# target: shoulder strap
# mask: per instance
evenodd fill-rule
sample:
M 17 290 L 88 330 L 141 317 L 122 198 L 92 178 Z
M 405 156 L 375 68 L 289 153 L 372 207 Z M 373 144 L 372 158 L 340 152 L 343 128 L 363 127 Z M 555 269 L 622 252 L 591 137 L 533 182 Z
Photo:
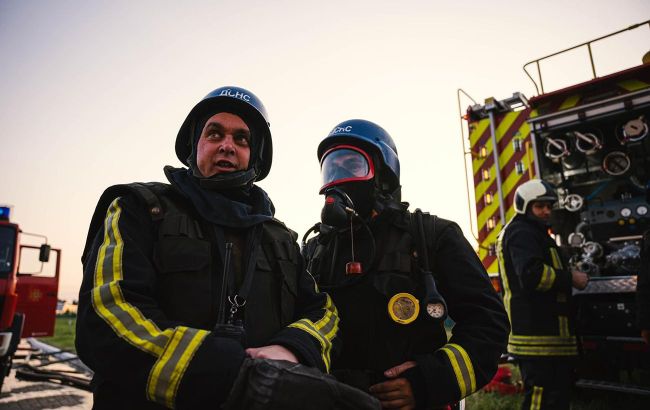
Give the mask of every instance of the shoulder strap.
M 106 212 L 110 205 L 116 198 L 131 194 L 136 195 L 145 205 L 153 221 L 158 221 L 164 218 L 165 209 L 162 205 L 159 195 L 164 191 L 168 190 L 171 185 L 157 182 L 150 182 L 148 183 L 135 183 L 114 185 L 106 189 L 101 196 L 97 204 L 90 223 L 85 245 L 81 259 L 83 264 L 87 256 L 93 241 L 97 233 L 103 224 L 106 217 Z
M 431 232 L 430 236 L 432 253 L 432 265 L 435 269 L 435 260 L 437 252 L 437 239 L 436 224 L 438 217 L 424 213 L 418 208 L 414 214 L 415 217 L 416 233 L 415 239 L 420 253 L 418 260 L 421 264 L 421 274 L 425 290 L 425 294 L 422 300 L 422 304 L 426 307 L 426 317 L 435 321 L 442 322 L 447 318 L 448 314 L 447 306 L 443 296 L 439 293 L 434 279 L 436 274 L 430 269 L 428 254 L 428 245 L 424 220 L 426 220 Z M 411 225 L 413 225 L 413 213 L 411 216 Z
M 431 267 L 435 267 L 435 261 L 437 250 L 437 235 L 436 228 L 437 216 L 426 213 L 418 208 L 412 213 L 410 213 L 410 225 L 409 229 L 414 239 L 422 270 L 426 272 L 432 272 Z M 427 252 L 430 247 L 433 250 L 432 255 L 433 260 L 429 260 L 429 253 Z M 428 238 L 426 233 L 430 233 Z

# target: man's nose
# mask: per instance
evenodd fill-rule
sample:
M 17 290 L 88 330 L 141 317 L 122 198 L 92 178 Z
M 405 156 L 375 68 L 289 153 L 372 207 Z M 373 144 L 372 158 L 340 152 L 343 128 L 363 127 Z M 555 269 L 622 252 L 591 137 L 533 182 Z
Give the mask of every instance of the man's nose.
M 234 154 L 235 150 L 235 146 L 233 137 L 230 135 L 226 135 L 221 142 L 219 146 L 219 152 L 224 153 Z

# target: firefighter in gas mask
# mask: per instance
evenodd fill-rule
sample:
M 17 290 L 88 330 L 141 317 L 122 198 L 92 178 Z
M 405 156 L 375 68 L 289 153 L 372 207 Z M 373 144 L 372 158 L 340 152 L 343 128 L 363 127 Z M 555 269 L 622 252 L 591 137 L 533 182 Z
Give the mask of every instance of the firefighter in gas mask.
M 320 287 L 331 295 L 339 311 L 343 345 L 341 355 L 333 359 L 333 373 L 339 380 L 369 392 L 380 400 L 384 408 L 435 408 L 456 402 L 479 389 L 490 380 L 496 369 L 500 355 L 505 348 L 509 326 L 504 308 L 477 256 L 455 223 L 420 211 L 410 212 L 407 203 L 401 202 L 400 165 L 396 147 L 391 137 L 383 128 L 369 121 L 354 119 L 338 124 L 318 146 L 322 180 L 320 191 L 325 199 L 320 222 L 304 235 L 303 243 L 313 230 L 319 234 L 302 245 L 309 272 L 315 276 Z M 447 337 L 444 324 L 448 316 L 455 322 L 451 337 Z
M 554 240 L 548 234 L 552 209 L 558 198 L 552 186 L 543 180 L 534 179 L 519 185 L 514 196 L 514 206 L 516 214 L 501 232 L 496 243 L 504 300 L 512 325 L 512 331 L 509 339 L 508 352 L 517 358 L 524 382 L 525 396 L 522 409 L 536 408 L 543 409 L 569 409 L 574 359 L 578 355 L 576 337 L 573 331 L 571 304 L 572 286 L 578 289 L 585 289 L 589 277 L 583 272 L 568 269 L 567 263 L 563 259 Z

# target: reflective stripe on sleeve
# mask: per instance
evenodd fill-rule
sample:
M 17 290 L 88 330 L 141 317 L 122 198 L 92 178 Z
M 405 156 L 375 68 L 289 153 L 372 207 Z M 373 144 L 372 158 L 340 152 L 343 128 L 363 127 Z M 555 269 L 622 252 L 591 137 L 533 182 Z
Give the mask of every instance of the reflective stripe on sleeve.
M 545 264 L 544 263 L 542 273 L 540 279 L 540 281 L 537 285 L 536 290 L 543 291 L 547 291 L 551 289 L 555 281 L 556 275 L 555 270 L 551 267 Z
M 321 357 L 325 366 L 326 372 L 329 373 L 331 360 L 330 357 L 332 345 L 332 341 L 336 335 L 338 328 L 339 319 L 337 310 L 328 294 L 325 294 L 326 298 L 325 313 L 323 317 L 315 323 L 307 319 L 301 319 L 287 326 L 296 328 L 306 332 L 316 339 L 321 344 Z
M 566 337 L 570 337 L 570 333 L 569 329 L 568 318 L 567 316 L 558 316 L 558 320 L 559 330 L 560 336 Z
M 143 315 L 138 308 L 125 301 L 120 284 L 123 278 L 122 261 L 124 244 L 119 229 L 119 221 L 122 211 L 117 198 L 110 204 L 104 226 L 104 240 L 98 252 L 92 292 L 92 303 L 95 311 L 113 330 L 117 336 L 139 349 L 158 358 L 150 373 L 146 391 L 148 398 L 168 407 L 173 408 L 177 390 L 183 375 L 191 359 L 208 332 L 184 327 L 161 331 L 155 323 Z
M 189 363 L 204 339 L 209 333 L 208 331 L 189 328 L 180 326 L 176 328 L 166 347 L 164 352 L 155 364 L 149 376 L 147 388 L 147 396 L 149 400 L 165 405 L 166 407 L 173 408 L 177 391 L 181 380 L 186 370 Z
M 577 355 L 577 345 L 575 336 L 524 336 L 511 334 L 509 339 L 508 350 L 509 353 L 529 356 L 570 356 Z
M 466 397 L 468 395 L 473 393 L 476 389 L 475 375 L 472 363 L 468 354 L 460 345 L 451 343 L 444 345 L 441 349 L 448 357 L 458 382 L 460 393 L 460 398 Z
M 552 260 L 553 266 L 556 269 L 562 269 L 563 267 L 560 257 L 557 251 L 558 250 L 554 248 L 550 248 L 550 252 Z
M 505 260 L 503 250 L 503 241 L 506 230 L 508 228 L 509 224 L 499 233 L 497 240 L 497 255 L 499 270 L 499 276 L 500 276 L 504 292 L 503 297 L 503 302 L 510 322 L 512 320 L 511 313 L 511 304 L 512 292 L 510 288 L 508 278 L 506 273 L 505 264 Z
M 541 409 L 541 405 L 543 393 L 543 387 L 537 386 L 533 386 L 533 391 L 531 399 L 530 409 L 533 410 L 537 410 Z
M 155 356 L 161 355 L 172 333 L 171 329 L 161 331 L 154 322 L 145 318 L 137 308 L 126 302 L 121 291 L 120 282 L 123 278 L 122 265 L 123 242 L 118 226 L 122 210 L 118 203 L 120 198 L 116 198 L 109 207 L 104 227 L 104 240 L 99 250 L 95 268 L 94 285 L 92 292 L 92 303 L 95 311 L 113 330 L 120 337 L 137 348 Z

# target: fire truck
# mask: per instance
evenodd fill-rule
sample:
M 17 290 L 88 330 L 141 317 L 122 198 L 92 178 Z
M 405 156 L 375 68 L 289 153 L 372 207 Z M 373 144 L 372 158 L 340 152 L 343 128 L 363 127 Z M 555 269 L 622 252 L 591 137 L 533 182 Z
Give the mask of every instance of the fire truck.
M 639 57 L 643 64 L 598 77 L 592 51 L 593 43 L 632 30 L 650 30 L 649 20 L 624 29 L 532 61 L 524 65 L 524 71 L 535 85 L 537 95 L 528 99 L 519 91 L 504 99 L 487 98 L 483 104 L 473 103 L 461 117 L 466 123 L 468 134 L 462 133 L 466 167 L 471 161 L 471 171 L 466 171 L 468 192 L 474 194 L 474 203 L 469 205 L 480 257 L 496 288 L 500 288 L 496 247 L 497 236 L 514 214 L 513 198 L 517 186 L 533 178 L 543 179 L 557 188 L 560 206 L 552 212 L 552 233 L 572 267 L 590 274 L 590 281 L 586 289 L 574 292 L 576 312 L 576 329 L 581 353 L 578 368 L 578 387 L 642 394 L 650 394 L 650 352 L 635 323 L 636 313 L 635 295 L 643 232 L 650 228 L 648 193 L 650 182 L 650 137 L 648 131 L 650 116 L 650 53 Z M 581 48 L 586 49 L 593 77 L 587 81 L 554 91 L 545 90 L 541 63 L 550 64 L 554 57 Z M 458 98 L 460 112 L 461 98 L 472 98 L 460 88 Z
M 5 377 L 11 369 L 12 361 L 21 338 L 28 337 L 45 337 L 54 335 L 55 313 L 59 280 L 61 250 L 52 248 L 47 243 L 47 238 L 41 235 L 31 234 L 22 231 L 17 224 L 10 222 L 10 206 L 0 206 L 0 390 Z M 21 243 L 22 237 L 37 237 L 46 242 L 39 245 Z

